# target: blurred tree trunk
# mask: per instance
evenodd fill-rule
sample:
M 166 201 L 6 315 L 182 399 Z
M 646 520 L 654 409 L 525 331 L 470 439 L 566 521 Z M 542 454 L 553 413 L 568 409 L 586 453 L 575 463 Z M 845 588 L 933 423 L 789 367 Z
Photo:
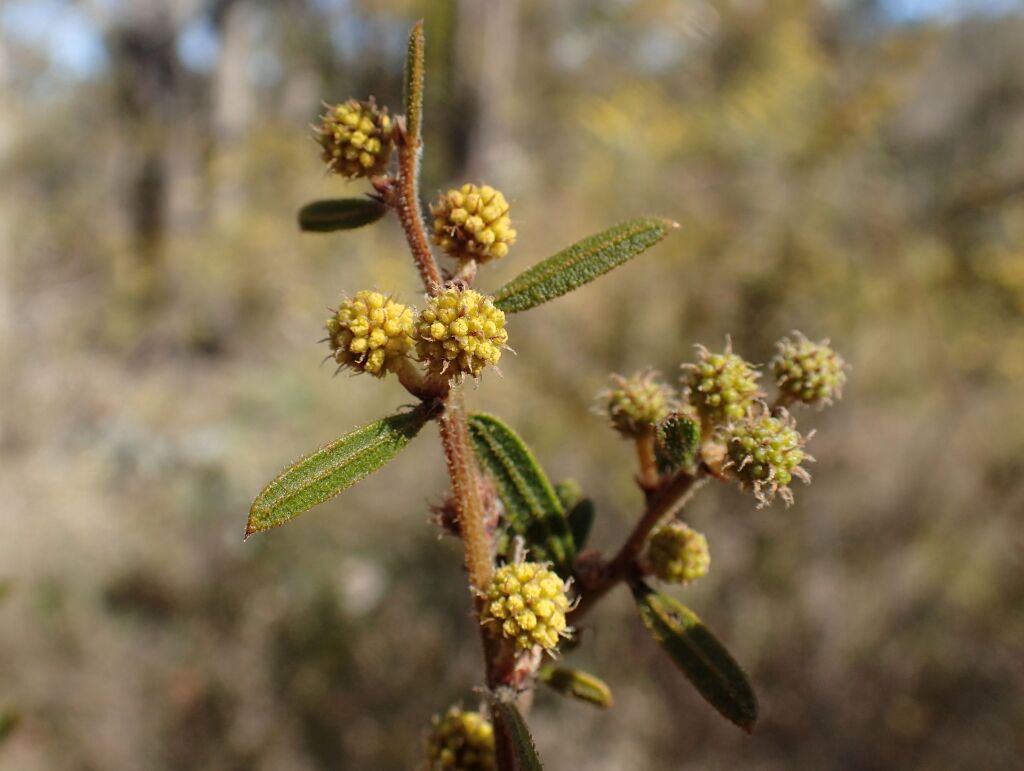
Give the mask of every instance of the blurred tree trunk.
M 454 52 L 455 56 L 456 88 L 464 96 L 460 101 L 471 108 L 460 112 L 460 118 L 469 121 L 465 135 L 464 173 L 472 177 L 491 176 L 500 163 L 508 141 L 508 128 L 511 115 L 513 84 L 519 52 L 520 24 L 520 0 L 505 0 L 499 3 L 482 3 L 475 0 L 460 0 Z
M 156 11 L 131 14 L 128 20 L 110 31 L 109 44 L 117 113 L 121 118 L 126 170 L 124 198 L 132 248 L 114 264 L 115 288 L 119 294 L 141 310 L 156 305 L 162 290 L 161 277 L 167 216 L 168 191 L 166 146 L 176 115 L 176 91 L 179 79 L 175 54 L 175 34 L 166 14 Z
M 212 163 L 207 165 L 209 176 L 211 214 L 215 220 L 223 222 L 224 217 L 237 213 L 244 205 L 245 194 L 242 175 L 233 175 L 230 179 L 217 176 L 217 158 L 229 153 L 253 126 L 257 109 L 257 96 L 248 72 L 248 67 L 257 36 L 257 11 L 253 3 L 235 1 L 223 2 L 215 18 L 220 40 L 220 50 L 212 80 L 211 114 L 213 133 L 211 155 Z

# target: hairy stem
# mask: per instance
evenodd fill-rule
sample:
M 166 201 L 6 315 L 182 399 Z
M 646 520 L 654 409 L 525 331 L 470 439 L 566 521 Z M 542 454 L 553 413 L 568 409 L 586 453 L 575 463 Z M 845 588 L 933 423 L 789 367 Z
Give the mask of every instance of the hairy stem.
M 465 560 L 473 601 L 474 616 L 479 620 L 482 614 L 483 594 L 494 572 L 491 537 L 487 522 L 487 507 L 481 497 L 480 474 L 470 442 L 462 388 L 445 382 L 441 388 L 429 378 L 422 382 L 408 375 L 402 383 L 413 393 L 437 393 L 444 401 L 445 409 L 438 422 L 465 552 Z M 436 294 L 442 289 L 443 277 L 431 250 L 422 219 L 419 196 L 419 162 L 422 145 L 421 136 L 423 92 L 423 24 L 420 20 L 411 32 L 406 78 L 407 126 L 397 128 L 398 166 L 397 188 L 387 198 L 396 211 L 427 294 Z M 501 641 L 493 638 L 482 625 L 481 632 L 487 686 L 493 689 L 504 682 L 513 663 Z M 498 763 L 500 771 L 514 771 L 513 758 L 499 751 Z
M 443 283 L 441 272 L 431 250 L 421 215 L 418 191 L 419 179 L 419 149 L 416 138 L 409 137 L 398 131 L 398 163 L 399 167 L 397 196 L 392 201 L 405 234 L 415 263 L 427 292 L 435 295 L 440 289 Z
M 652 496 L 643 515 L 630 535 L 614 557 L 589 581 L 585 583 L 579 604 L 572 614 L 573 619 L 579 619 L 616 584 L 626 579 L 636 571 L 638 558 L 649 536 L 658 524 L 685 506 L 696 492 L 708 479 L 700 472 L 693 474 L 680 472 L 668 485 Z
M 480 494 L 475 457 L 469 441 L 462 391 L 459 387 L 453 389 L 449 397 L 446 411 L 439 421 L 441 436 L 465 549 L 465 562 L 472 588 L 478 592 L 485 590 L 493 572 L 490 537 L 486 525 L 486 513 Z

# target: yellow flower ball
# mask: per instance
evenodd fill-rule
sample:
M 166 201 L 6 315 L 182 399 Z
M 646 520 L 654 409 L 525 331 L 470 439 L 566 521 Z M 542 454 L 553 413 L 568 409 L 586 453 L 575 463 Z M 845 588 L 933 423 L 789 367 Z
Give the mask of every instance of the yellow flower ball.
M 789 485 L 794 476 L 809 484 L 810 476 L 800 463 L 815 460 L 803 450 L 806 439 L 796 428 L 795 421 L 784 409 L 774 416 L 762 402 L 757 409 L 745 418 L 726 427 L 726 440 L 730 467 L 743 486 L 752 487 L 761 507 L 770 503 L 778 493 L 788 506 L 793 503 L 793 495 Z
M 368 101 L 349 100 L 342 104 L 328 107 L 317 129 L 317 138 L 323 150 L 322 158 L 332 172 L 348 178 L 369 177 L 381 174 L 386 170 L 392 148 L 391 130 L 392 122 L 386 107 L 378 108 L 372 96 Z
M 567 629 L 566 615 L 569 605 L 564 581 L 544 564 L 526 562 L 518 564 L 507 564 L 497 570 L 486 592 L 482 621 L 497 635 L 513 641 L 517 650 L 527 650 L 537 645 L 546 650 L 554 650 Z
M 799 332 L 794 332 L 794 340 L 784 338 L 777 343 L 778 352 L 771 363 L 778 387 L 787 399 L 811 405 L 823 406 L 841 398 L 843 387 L 847 381 L 846 365 L 842 357 L 831 348 L 827 340 L 815 344 Z
M 628 378 L 618 375 L 612 375 L 613 387 L 600 395 L 613 428 L 625 437 L 637 437 L 653 430 L 656 425 L 667 417 L 677 406 L 675 395 L 670 387 L 658 380 L 653 372 L 642 372 Z
M 731 352 L 731 342 L 723 353 L 712 353 L 702 346 L 697 347 L 699 359 L 695 364 L 684 365 L 684 381 L 690 401 L 707 425 L 717 426 L 743 418 L 750 410 L 757 396 L 761 394 L 757 381 L 761 374 L 738 355 Z
M 432 239 L 447 255 L 460 260 L 472 259 L 483 263 L 506 256 L 516 237 L 516 231 L 512 228 L 508 213 L 510 207 L 502 193 L 487 185 L 480 186 L 465 184 L 459 190 L 453 189 L 439 195 L 438 202 L 430 207 L 434 217 Z
M 335 360 L 341 366 L 380 377 L 393 370 L 403 358 L 407 357 L 413 346 L 414 321 L 412 309 L 376 291 L 361 290 L 354 297 L 344 299 L 335 314 L 327 320 L 328 341 Z
M 457 379 L 467 374 L 477 378 L 486 366 L 497 364 L 508 339 L 504 312 L 494 306 L 493 299 L 471 289 L 451 285 L 438 295 L 431 298 L 420 316 L 416 326 L 417 348 L 420 357 L 433 373 Z
M 431 771 L 496 771 L 497 764 L 493 726 L 480 712 L 466 711 L 453 705 L 442 717 L 434 717 L 433 727 L 427 742 L 427 768 Z
M 710 566 L 710 556 L 706 536 L 679 522 L 671 522 L 661 527 L 653 533 L 648 544 L 646 562 L 651 572 L 663 581 L 674 583 L 688 583 L 706 575 Z

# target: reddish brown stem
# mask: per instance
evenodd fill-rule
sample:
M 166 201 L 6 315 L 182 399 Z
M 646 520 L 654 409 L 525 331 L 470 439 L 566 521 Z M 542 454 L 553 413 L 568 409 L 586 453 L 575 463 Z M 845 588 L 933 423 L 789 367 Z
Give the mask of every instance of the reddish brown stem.
M 419 171 L 418 148 L 411 146 L 403 133 L 399 130 L 398 153 L 399 171 L 397 196 L 392 200 L 421 278 L 428 293 L 435 294 L 439 291 L 443 283 L 441 272 L 431 250 L 422 219 L 418 191 L 418 175 Z
M 441 435 L 460 525 L 460 530 L 465 547 L 465 561 L 472 588 L 478 593 L 485 590 L 493 572 L 490 538 L 486 525 L 486 512 L 480 496 L 475 458 L 469 440 L 461 388 L 456 387 L 450 393 L 446 410 L 439 422 Z
M 658 488 L 659 478 L 655 453 L 654 432 L 650 430 L 635 438 L 639 469 L 639 476 L 638 480 L 645 493 L 650 494 Z
M 572 614 L 573 620 L 578 620 L 615 585 L 629 577 L 636 569 L 639 556 L 651 532 L 665 519 L 684 506 L 707 479 L 699 473 L 695 475 L 682 472 L 651 498 L 645 512 L 626 541 L 612 559 L 590 580 L 583 585 L 580 602 Z

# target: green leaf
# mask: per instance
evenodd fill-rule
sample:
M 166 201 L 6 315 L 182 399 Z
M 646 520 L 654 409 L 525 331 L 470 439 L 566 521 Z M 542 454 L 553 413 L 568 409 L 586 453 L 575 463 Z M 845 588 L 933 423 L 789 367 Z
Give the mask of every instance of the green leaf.
M 668 220 L 650 217 L 630 220 L 581 241 L 528 269 L 498 290 L 495 304 L 502 310 L 509 313 L 527 310 L 563 295 L 595 279 L 639 254 L 659 242 L 676 224 Z
M 568 479 L 558 482 L 555 486 L 555 492 L 567 514 L 567 519 L 574 545 L 577 553 L 584 548 L 595 518 L 595 510 L 592 500 L 584 498 L 582 489 L 576 480 Z
M 575 551 L 565 512 L 551 484 L 529 449 L 514 431 L 496 417 L 487 414 L 473 413 L 469 419 L 469 433 L 475 452 L 483 467 L 493 478 L 506 511 L 507 519 L 511 531 L 525 540 L 531 559 L 552 562 L 557 573 L 565 578 L 571 574 Z
M 298 220 L 301 230 L 309 232 L 329 232 L 359 228 L 381 219 L 387 211 L 387 207 L 379 201 L 368 197 L 364 198 L 332 199 L 315 201 L 306 205 L 299 211 Z
M 659 423 L 656 429 L 655 451 L 658 470 L 663 474 L 670 474 L 682 469 L 689 469 L 695 464 L 700 442 L 700 428 L 698 423 L 685 415 L 675 413 Z
M 693 612 L 672 598 L 654 591 L 643 582 L 637 581 L 631 586 L 644 625 L 702 696 L 725 717 L 750 734 L 757 719 L 757 701 L 745 673 L 724 647 Z
M 424 88 L 425 84 L 425 48 L 424 23 L 421 18 L 412 29 L 408 40 L 404 78 L 404 84 L 406 119 L 406 136 L 408 144 L 415 149 L 419 147 L 421 142 Z
M 596 513 L 594 504 L 591 499 L 582 499 L 566 515 L 576 551 L 580 552 L 585 548 L 594 522 Z
M 601 708 L 610 708 L 613 704 L 613 695 L 608 685 L 598 678 L 588 673 L 574 669 L 546 665 L 539 670 L 537 675 L 539 680 L 560 694 L 578 699 Z
M 582 489 L 579 484 L 575 479 L 567 479 L 557 482 L 554 487 L 555 492 L 564 510 L 569 511 L 578 503 L 583 499 L 583 494 Z
M 491 709 L 500 768 L 507 768 L 513 771 L 543 771 L 534 743 L 523 718 L 514 705 L 494 698 L 491 703 Z
M 263 489 L 252 504 L 245 536 L 281 525 L 318 504 L 331 498 L 375 471 L 398 453 L 418 432 L 432 414 L 424 405 L 413 411 L 385 418 L 360 428 L 304 457 L 289 467 Z

